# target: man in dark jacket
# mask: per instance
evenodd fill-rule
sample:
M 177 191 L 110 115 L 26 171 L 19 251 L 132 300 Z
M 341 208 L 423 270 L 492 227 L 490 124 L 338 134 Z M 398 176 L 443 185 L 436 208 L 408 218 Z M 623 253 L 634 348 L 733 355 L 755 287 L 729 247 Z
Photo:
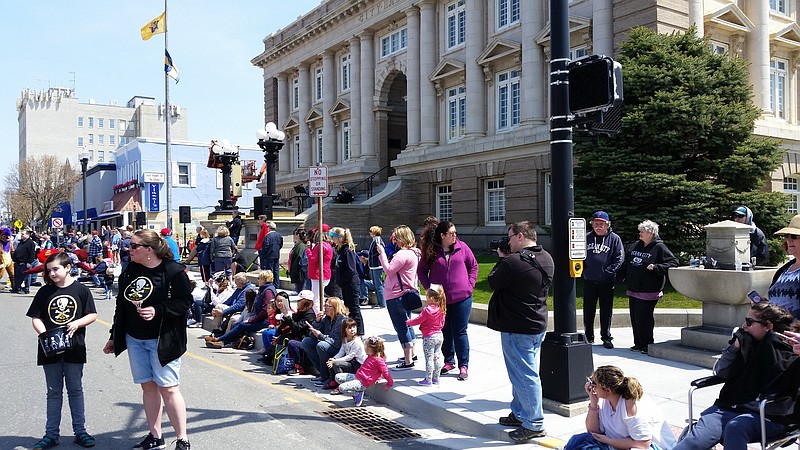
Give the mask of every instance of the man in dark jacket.
M 501 249 L 497 249 L 500 259 L 488 276 L 489 287 L 494 291 L 489 303 L 487 327 L 501 332 L 501 343 L 506 367 L 513 389 L 510 416 L 500 418 L 500 425 L 519 427 L 509 433 L 509 437 L 516 442 L 525 442 L 537 437 L 545 436 L 538 354 L 546 331 L 548 314 L 546 302 L 554 271 L 553 258 L 537 242 L 537 234 L 532 223 L 526 221 L 513 223 L 508 229 L 508 243 L 511 253 L 507 254 Z
M 31 276 L 23 273 L 28 269 L 32 267 L 32 263 L 36 258 L 36 246 L 32 239 L 30 239 L 30 231 L 26 230 L 21 230 L 19 243 L 14 249 L 12 256 L 12 260 L 14 263 L 14 270 L 16 275 L 11 292 L 16 293 L 30 294 L 30 288 Z M 24 282 L 24 289 L 22 286 Z
M 240 212 L 237 210 L 233 210 L 232 217 L 231 221 L 227 221 L 226 225 L 229 229 L 231 239 L 233 240 L 234 244 L 238 245 L 239 238 L 243 224 L 242 220 L 240 217 Z
M 613 348 L 611 331 L 615 278 L 618 270 L 624 262 L 624 247 L 620 237 L 611 230 L 611 223 L 608 214 L 602 210 L 593 214 L 592 229 L 586 236 L 587 246 L 587 256 L 583 275 L 584 281 L 584 296 L 583 319 L 585 330 L 585 335 L 589 343 L 594 343 L 594 324 L 596 308 L 599 299 L 600 311 L 601 339 L 604 347 L 609 349 Z
M 764 265 L 768 263 L 769 257 L 769 250 L 767 240 L 762 230 L 758 228 L 753 220 L 753 212 L 747 207 L 743 205 L 737 208 L 733 213 L 733 220 L 738 223 L 744 224 L 750 227 L 750 254 L 751 262 L 754 257 L 756 265 Z M 745 263 L 750 261 L 741 261 Z
M 266 269 L 272 270 L 274 277 L 274 285 L 280 290 L 280 266 L 279 262 L 281 250 L 283 246 L 283 236 L 277 231 L 277 227 L 274 221 L 266 221 L 269 230 L 262 245 L 263 258 L 266 258 L 267 265 Z M 263 268 L 264 261 L 262 259 L 261 263 Z M 262 254 L 258 255 L 261 259 Z

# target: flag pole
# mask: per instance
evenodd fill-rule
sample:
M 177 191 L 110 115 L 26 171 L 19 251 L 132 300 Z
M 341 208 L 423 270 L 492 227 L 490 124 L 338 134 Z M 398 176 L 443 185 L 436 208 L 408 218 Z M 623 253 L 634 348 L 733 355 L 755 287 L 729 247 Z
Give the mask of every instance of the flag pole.
M 165 169 L 166 217 L 166 227 L 172 230 L 172 212 L 171 191 L 172 179 L 170 123 L 170 108 L 169 85 L 169 77 L 167 71 L 164 71 L 165 89 L 165 114 L 164 112 L 165 126 L 166 154 Z M 168 53 L 168 23 L 167 0 L 165 0 L 165 29 L 164 36 L 165 52 Z

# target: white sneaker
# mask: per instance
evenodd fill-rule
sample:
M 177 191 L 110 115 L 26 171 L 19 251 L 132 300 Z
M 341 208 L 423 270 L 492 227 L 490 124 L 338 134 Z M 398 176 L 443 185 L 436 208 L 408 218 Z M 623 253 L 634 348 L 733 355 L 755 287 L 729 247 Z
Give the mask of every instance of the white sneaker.
M 187 326 L 192 326 L 196 324 L 197 322 L 193 319 L 191 318 L 187 320 Z

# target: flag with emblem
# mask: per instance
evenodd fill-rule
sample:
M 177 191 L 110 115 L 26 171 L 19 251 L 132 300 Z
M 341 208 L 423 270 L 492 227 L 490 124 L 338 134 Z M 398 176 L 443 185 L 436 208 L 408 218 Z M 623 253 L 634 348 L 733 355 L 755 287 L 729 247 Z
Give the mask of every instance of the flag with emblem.
M 145 25 L 141 29 L 141 36 L 143 40 L 149 40 L 153 35 L 163 33 L 166 31 L 166 11 Z
M 170 55 L 165 48 L 165 65 L 164 69 L 167 75 L 172 78 L 177 82 L 179 82 L 179 72 L 173 63 L 172 59 Z

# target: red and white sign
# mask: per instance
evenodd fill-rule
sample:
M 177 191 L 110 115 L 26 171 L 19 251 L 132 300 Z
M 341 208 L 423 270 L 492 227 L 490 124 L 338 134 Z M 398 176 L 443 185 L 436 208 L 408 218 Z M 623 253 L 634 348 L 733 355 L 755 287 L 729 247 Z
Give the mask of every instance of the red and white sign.
M 63 226 L 63 218 L 58 217 L 56 218 L 52 218 L 51 220 L 51 224 L 52 228 L 62 228 Z
M 309 188 L 309 196 L 314 197 L 324 197 L 328 195 L 328 166 L 311 166 L 308 168 Z

